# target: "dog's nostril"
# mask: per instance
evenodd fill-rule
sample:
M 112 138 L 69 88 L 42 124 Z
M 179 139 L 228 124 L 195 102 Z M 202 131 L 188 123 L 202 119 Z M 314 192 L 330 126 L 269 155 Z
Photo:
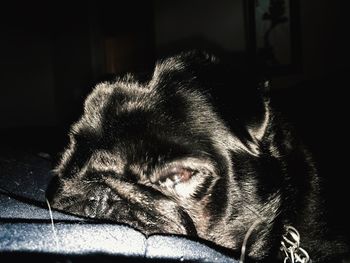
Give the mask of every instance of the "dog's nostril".
M 96 197 L 90 197 L 89 196 L 88 201 L 93 202 L 96 200 Z

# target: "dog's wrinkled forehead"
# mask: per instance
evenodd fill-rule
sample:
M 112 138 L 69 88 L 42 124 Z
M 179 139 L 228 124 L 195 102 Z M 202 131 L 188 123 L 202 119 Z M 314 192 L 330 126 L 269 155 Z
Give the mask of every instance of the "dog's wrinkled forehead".
M 151 79 L 147 82 L 141 84 L 130 75 L 112 82 L 99 84 L 85 101 L 84 113 L 80 120 L 72 127 L 71 134 L 76 137 L 84 136 L 84 143 L 90 140 L 94 140 L 91 144 L 96 146 L 107 143 L 104 147 L 118 147 L 124 151 L 137 152 L 146 151 L 149 156 L 154 152 L 158 155 L 169 155 L 169 151 L 174 154 L 185 155 L 194 148 L 205 153 L 205 148 L 218 134 L 218 128 L 224 132 L 225 128 L 221 123 L 204 96 L 197 89 L 198 84 L 194 76 L 182 71 L 183 64 L 175 61 L 166 61 L 158 64 Z
M 181 67 L 183 66 L 180 62 L 177 64 L 168 61 L 157 65 L 153 76 L 149 82 L 141 84 L 134 79 L 129 75 L 112 83 L 103 83 L 97 86 L 85 101 L 84 113 L 82 117 L 72 128 L 72 132 L 77 134 L 90 130 L 102 137 L 109 136 L 114 138 L 138 136 L 138 140 L 141 141 L 140 136 L 147 136 L 148 140 L 152 136 L 160 137 L 164 136 L 183 137 L 184 140 L 187 135 L 192 138 L 197 135 L 204 136 L 211 128 L 222 124 L 216 123 L 218 118 L 212 110 L 205 98 L 196 88 L 197 83 L 194 76 L 187 75 L 188 73 L 181 75 Z

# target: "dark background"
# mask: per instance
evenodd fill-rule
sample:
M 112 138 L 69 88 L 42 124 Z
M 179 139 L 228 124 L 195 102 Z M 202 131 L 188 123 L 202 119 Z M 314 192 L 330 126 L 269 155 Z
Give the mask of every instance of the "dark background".
M 2 150 L 13 150 L 26 149 L 36 152 L 46 152 L 54 156 L 63 149 L 67 139 L 67 127 L 77 119 L 82 109 L 82 102 L 95 83 L 113 74 L 135 71 L 142 72 L 151 69 L 156 59 L 184 49 L 201 48 L 217 51 L 236 63 L 256 65 L 251 15 L 247 8 L 254 6 L 254 1 L 234 0 L 190 0 L 164 1 L 160 0 L 126 1 L 17 1 L 0 4 L 0 146 Z M 346 40 L 348 32 L 346 17 L 348 10 L 337 1 L 309 0 L 294 6 L 297 15 L 295 21 L 297 39 L 295 39 L 297 64 L 282 71 L 262 68 L 271 78 L 272 88 L 271 92 L 275 103 L 287 114 L 313 152 L 327 187 L 326 192 L 332 222 L 342 231 L 346 231 L 348 200 L 348 145 L 347 110 L 349 101 L 346 91 L 349 87 L 348 80 L 349 45 Z

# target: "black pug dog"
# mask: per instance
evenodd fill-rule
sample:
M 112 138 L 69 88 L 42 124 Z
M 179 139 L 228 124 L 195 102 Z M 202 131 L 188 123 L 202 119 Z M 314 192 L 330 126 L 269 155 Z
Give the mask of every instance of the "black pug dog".
M 216 57 L 203 53 L 191 52 L 168 58 L 157 63 L 152 76 L 146 81 L 138 81 L 135 76 L 129 74 L 124 77 L 97 85 L 85 101 L 84 114 L 71 128 L 69 144 L 55 170 L 56 175 L 48 190 L 48 198 L 53 208 L 79 215 L 125 223 L 147 234 L 164 233 L 186 235 L 210 241 L 241 256 L 242 261 L 287 262 L 326 262 L 335 260 L 345 252 L 345 247 L 341 242 L 328 240 L 325 233 L 326 226 L 322 219 L 322 203 L 319 196 L 320 184 L 312 159 L 303 145 L 294 135 L 293 130 L 272 107 L 266 90 L 267 82 L 259 84 L 256 78 L 222 64 Z

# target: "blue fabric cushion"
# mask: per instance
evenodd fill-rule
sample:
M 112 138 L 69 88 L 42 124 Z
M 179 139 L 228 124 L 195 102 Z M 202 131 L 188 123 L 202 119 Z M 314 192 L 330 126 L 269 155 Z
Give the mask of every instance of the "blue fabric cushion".
M 2 153 L 0 157 L 0 262 L 12 261 L 16 259 L 24 260 L 33 259 L 37 262 L 63 261 L 68 262 L 94 262 L 98 261 L 103 262 L 198 262 L 229 262 L 234 263 L 238 261 L 220 252 L 198 240 L 191 240 L 185 237 L 170 235 L 154 235 L 147 237 L 140 232 L 125 225 L 99 222 L 62 213 L 52 210 L 52 221 L 50 216 L 50 212 L 45 201 L 45 190 L 52 176 L 50 171 L 51 163 L 45 154 L 35 154 L 24 152 L 17 152 L 16 154 Z

